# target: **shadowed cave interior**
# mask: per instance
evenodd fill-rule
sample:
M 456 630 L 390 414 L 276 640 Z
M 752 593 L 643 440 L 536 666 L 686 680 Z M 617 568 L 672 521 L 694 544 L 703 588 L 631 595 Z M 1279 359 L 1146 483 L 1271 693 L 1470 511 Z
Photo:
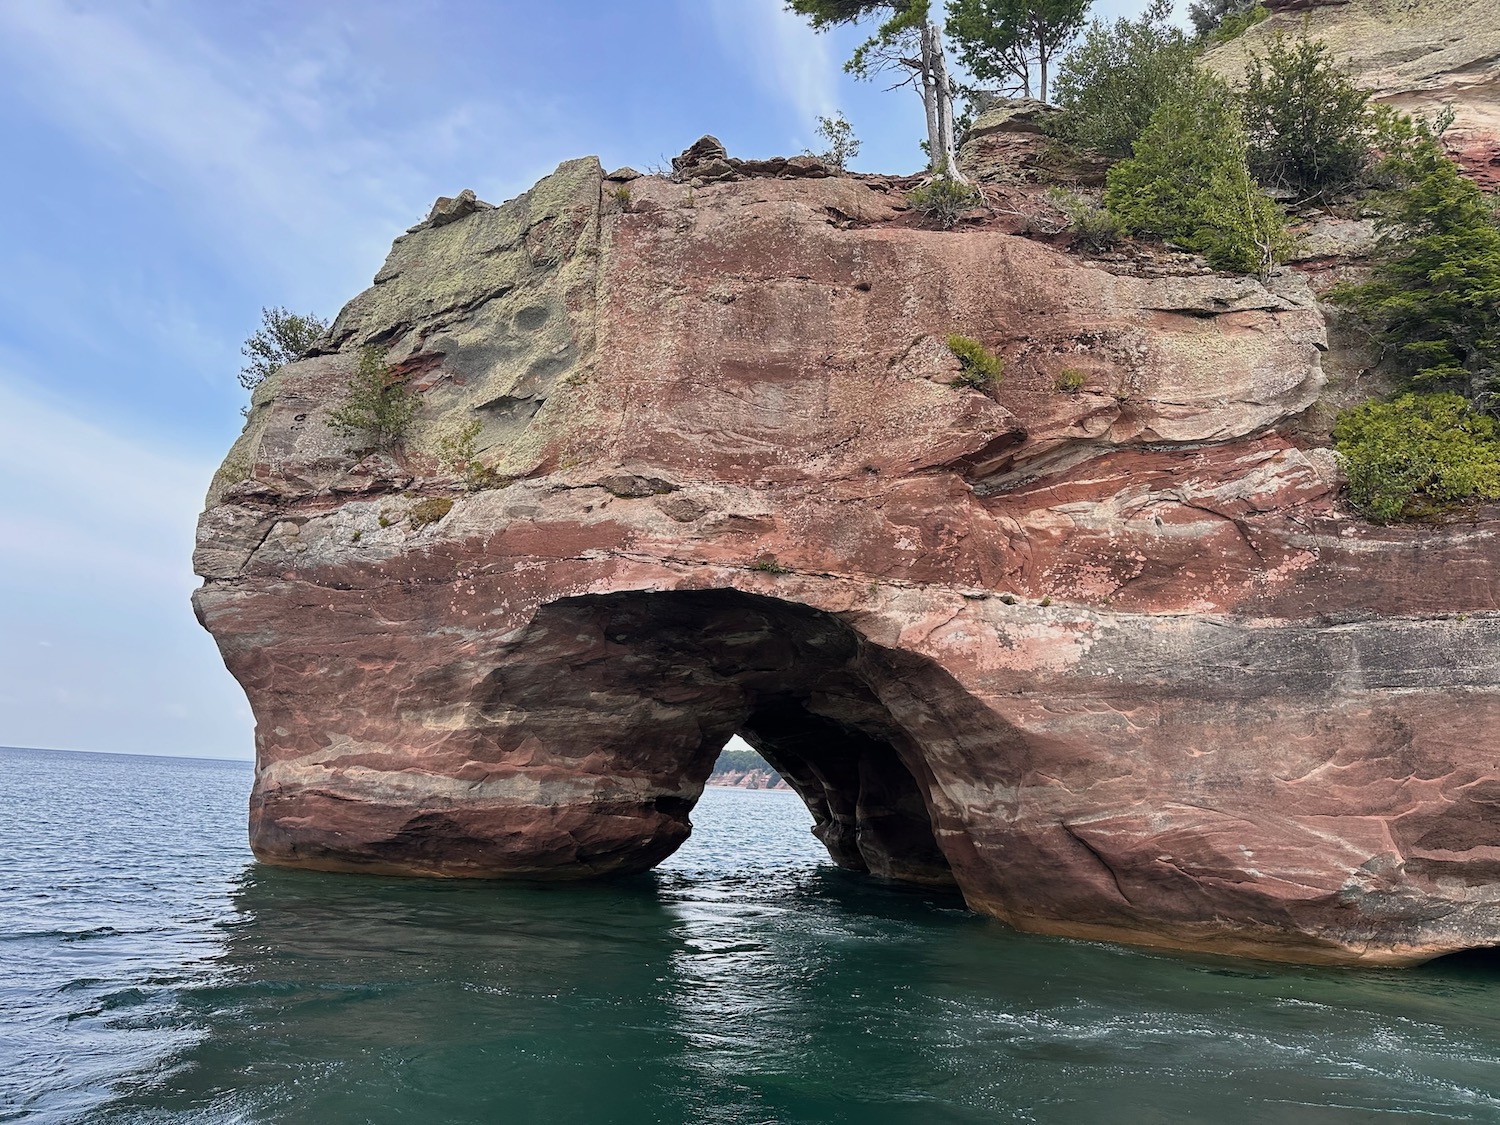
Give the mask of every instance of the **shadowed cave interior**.
M 935 837 L 921 751 L 880 697 L 902 674 L 886 651 L 872 645 L 832 614 L 769 598 L 726 590 L 589 594 L 543 606 L 513 649 L 518 662 L 502 664 L 487 683 L 482 708 L 499 727 L 517 724 L 596 774 L 645 777 L 660 788 L 697 794 L 730 736 L 738 734 L 765 758 L 803 799 L 814 817 L 814 832 L 839 866 L 886 878 L 931 885 L 953 885 L 952 873 Z M 619 851 L 596 859 L 613 870 L 643 870 L 665 859 L 689 836 L 692 798 L 657 798 L 656 817 L 636 820 L 647 837 L 616 841 Z

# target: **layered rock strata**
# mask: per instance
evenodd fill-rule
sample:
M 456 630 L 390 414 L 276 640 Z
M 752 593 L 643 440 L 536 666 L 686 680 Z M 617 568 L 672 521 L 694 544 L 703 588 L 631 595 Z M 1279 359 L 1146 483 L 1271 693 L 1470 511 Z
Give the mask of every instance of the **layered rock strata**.
M 444 876 L 572 878 L 646 869 L 678 847 L 718 750 L 738 732 L 805 798 L 834 861 L 878 876 L 957 885 L 971 906 L 1029 931 L 1303 961 L 1406 963 L 1500 940 L 1500 524 L 1489 511 L 1446 527 L 1374 528 L 1339 510 L 1334 461 L 1292 425 L 1322 394 L 1326 326 L 1303 274 L 1288 269 L 1266 285 L 1174 263 L 1092 261 L 993 221 L 950 232 L 923 229 L 887 180 L 736 174 L 697 186 L 603 171 L 582 159 L 503 207 L 451 204 L 398 240 L 374 285 L 341 312 L 320 354 L 288 366 L 257 389 L 247 427 L 216 478 L 199 528 L 197 608 L 258 718 L 251 842 L 263 861 L 322 869 Z M 379 345 L 421 398 L 403 449 L 356 457 L 326 422 L 362 346 Z M 974 336 L 1006 360 L 995 392 L 961 388 L 949 333 Z M 442 438 L 475 421 L 482 480 L 437 457 Z

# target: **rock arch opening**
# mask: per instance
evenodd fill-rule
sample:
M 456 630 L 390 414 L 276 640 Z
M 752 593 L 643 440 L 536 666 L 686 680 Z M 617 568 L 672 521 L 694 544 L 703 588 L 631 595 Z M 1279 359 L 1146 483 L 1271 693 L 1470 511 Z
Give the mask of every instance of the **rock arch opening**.
M 589 595 L 559 600 L 542 607 L 513 647 L 525 662 L 502 663 L 485 683 L 478 708 L 503 742 L 568 756 L 598 781 L 603 805 L 609 791 L 619 791 L 613 811 L 596 801 L 595 818 L 576 859 L 589 871 L 644 870 L 670 855 L 691 833 L 689 815 L 722 747 L 736 733 L 756 749 L 802 798 L 814 817 L 814 832 L 839 866 L 890 879 L 949 886 L 954 880 L 935 827 L 930 783 L 919 748 L 883 697 L 898 673 L 875 647 L 831 613 L 731 589 Z

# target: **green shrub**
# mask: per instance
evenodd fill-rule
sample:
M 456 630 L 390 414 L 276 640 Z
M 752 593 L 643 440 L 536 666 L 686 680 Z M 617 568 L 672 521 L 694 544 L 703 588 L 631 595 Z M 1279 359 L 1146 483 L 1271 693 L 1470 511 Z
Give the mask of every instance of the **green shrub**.
M 1048 193 L 1048 199 L 1068 220 L 1067 230 L 1081 244 L 1090 250 L 1105 251 L 1117 245 L 1123 233 L 1115 216 L 1093 199 L 1054 187 Z
M 847 169 L 848 162 L 858 155 L 862 144 L 854 133 L 853 128 L 841 112 L 836 111 L 833 116 L 819 116 L 816 132 L 828 144 L 828 148 L 819 154 L 806 149 L 804 154 L 815 156 L 829 167 L 842 171 Z
M 1453 390 L 1485 413 L 1500 414 L 1500 220 L 1493 202 L 1444 154 L 1432 129 L 1419 122 L 1410 136 L 1385 162 L 1383 173 L 1407 186 L 1388 194 L 1380 221 L 1388 239 L 1368 283 L 1336 285 L 1327 299 L 1350 308 L 1375 326 L 1380 341 L 1392 349 L 1404 368 L 1409 386 L 1424 390 Z
M 1460 395 L 1449 393 L 1420 394 L 1406 393 L 1389 402 L 1369 402 L 1341 413 L 1334 428 L 1334 446 L 1348 478 L 1348 500 L 1357 511 L 1381 523 L 1426 515 L 1472 500 L 1500 499 L 1500 423 L 1471 409 Z
M 416 395 L 405 379 L 392 371 L 386 362 L 384 349 L 366 347 L 361 350 L 355 369 L 347 379 L 344 401 L 327 416 L 328 425 L 361 445 L 360 449 L 389 449 L 401 441 L 414 416 L 418 402 Z
M 327 330 L 328 322 L 312 314 L 303 315 L 292 313 L 284 307 L 262 308 L 262 326 L 241 346 L 241 354 L 249 360 L 241 369 L 238 376 L 241 386 L 252 391 L 268 376 L 284 365 L 304 355 Z
M 974 338 L 954 334 L 947 337 L 947 345 L 960 362 L 960 372 L 951 385 L 981 390 L 988 390 L 998 383 L 1003 369 L 1003 361 Z
M 793 568 L 780 564 L 773 555 L 766 554 L 759 557 L 748 566 L 750 570 L 779 576 L 791 573 Z
M 907 196 L 908 203 L 928 220 L 936 223 L 944 229 L 950 228 L 983 200 L 976 188 L 941 174 L 934 177 L 931 181 L 912 190 Z
M 1154 0 L 1138 20 L 1118 19 L 1109 24 L 1095 18 L 1084 32 L 1083 38 L 1062 62 L 1054 86 L 1054 98 L 1064 112 L 1053 129 L 1062 139 L 1109 156 L 1126 157 L 1155 112 L 1193 73 L 1195 48 L 1182 31 L 1173 24 L 1171 0 Z
M 1068 394 L 1077 394 L 1087 383 L 1087 374 L 1078 368 L 1065 368 L 1055 377 L 1054 386 L 1057 391 Z
M 482 427 L 481 421 L 476 418 L 461 426 L 450 430 L 438 439 L 436 453 L 439 464 L 446 472 L 461 479 L 469 492 L 502 487 L 512 482 L 480 461 L 477 454 L 476 441 Z
M 1290 42 L 1278 34 L 1270 42 L 1264 56 L 1251 53 L 1242 98 L 1252 174 L 1263 184 L 1289 189 L 1302 198 L 1340 194 L 1358 186 L 1371 158 L 1375 120 L 1369 105 L 1372 92 L 1360 88 L 1335 62 L 1326 44 L 1303 37 Z
M 1126 231 L 1157 235 L 1204 255 L 1215 268 L 1266 275 L 1291 247 L 1282 212 L 1252 181 L 1246 163 L 1246 142 L 1239 115 L 1227 86 L 1213 76 L 1199 73 L 1158 109 L 1136 144 L 1134 156 L 1115 165 L 1108 174 L 1105 203 Z

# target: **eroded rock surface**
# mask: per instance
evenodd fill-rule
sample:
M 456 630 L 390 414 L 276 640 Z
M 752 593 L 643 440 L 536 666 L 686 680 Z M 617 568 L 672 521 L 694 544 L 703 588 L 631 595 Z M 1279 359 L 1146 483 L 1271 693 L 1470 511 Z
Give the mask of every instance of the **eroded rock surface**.
M 1323 387 L 1324 320 L 1300 272 L 1259 282 L 1205 273 L 1127 274 L 998 229 L 920 230 L 887 180 L 747 174 L 696 186 L 635 174 L 611 182 L 591 160 L 568 163 L 525 196 L 491 210 L 461 196 L 398 241 L 374 285 L 342 311 L 322 354 L 288 366 L 263 384 L 200 522 L 196 606 L 258 716 L 251 842 L 265 861 L 329 869 L 460 876 L 584 876 L 649 868 L 680 844 L 716 753 L 733 733 L 749 739 L 804 797 L 836 862 L 890 878 L 956 883 L 971 905 L 1028 930 L 1287 959 L 1400 963 L 1500 941 L 1500 524 L 1489 514 L 1447 527 L 1377 529 L 1340 512 L 1332 456 L 1294 434 Z M 421 394 L 421 411 L 402 451 L 356 459 L 324 421 L 362 345 L 380 344 Z M 951 386 L 959 365 L 942 341 L 953 332 L 976 337 L 1007 361 L 994 394 Z M 434 456 L 440 439 L 473 419 L 491 485 L 473 492 Z

